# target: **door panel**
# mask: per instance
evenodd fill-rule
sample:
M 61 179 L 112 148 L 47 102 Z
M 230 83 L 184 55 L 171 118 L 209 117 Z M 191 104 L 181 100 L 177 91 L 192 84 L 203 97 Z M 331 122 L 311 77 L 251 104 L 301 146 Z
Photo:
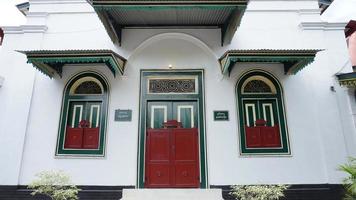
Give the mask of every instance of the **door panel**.
M 197 120 L 197 113 L 196 102 L 184 102 L 180 101 L 174 102 L 170 101 L 158 101 L 154 102 L 148 102 L 147 109 L 147 125 L 146 146 L 145 187 L 159 188 L 160 187 L 199 187 L 200 180 L 199 177 L 199 160 L 198 129 L 193 127 L 198 127 Z M 163 128 L 163 123 L 169 120 L 175 120 L 182 123 L 182 128 Z
M 149 145 L 151 145 L 150 151 L 148 152 L 150 160 L 150 161 L 155 162 L 169 162 L 170 158 L 170 139 L 169 135 L 166 130 L 158 129 L 154 129 L 156 130 L 148 130 L 148 139 Z
M 196 188 L 197 187 L 199 186 L 199 175 L 197 174 L 198 172 L 196 169 L 196 164 L 194 163 L 176 163 L 175 166 L 175 185 L 179 187 L 192 187 L 192 186 L 194 183 Z
M 261 109 L 261 114 L 260 118 L 264 119 L 267 123 L 266 125 L 269 126 L 273 126 L 277 124 L 279 124 L 278 121 L 277 109 L 276 100 L 262 100 L 258 102 Z
M 70 102 L 69 110 L 68 114 L 69 118 L 68 116 L 69 122 L 68 120 L 67 125 L 73 128 L 78 128 L 79 126 L 79 122 L 83 119 L 85 118 L 85 102 Z
M 170 137 L 170 133 L 167 134 L 167 130 L 161 129 L 147 129 L 147 136 L 146 141 L 147 139 L 146 162 L 146 178 L 147 176 L 146 184 L 155 187 L 166 187 L 171 184 L 170 175 L 171 158 L 170 147 L 171 149 L 170 142 L 171 144 Z
M 101 102 L 88 102 L 72 101 L 69 106 L 68 119 L 65 138 L 65 142 L 64 147 L 67 148 L 71 148 L 76 149 L 80 148 L 87 149 L 98 149 L 99 145 L 100 119 L 101 106 Z M 82 120 L 86 120 L 88 123 L 81 124 Z
M 147 128 L 161 128 L 163 127 L 163 123 L 168 121 L 172 119 L 172 104 L 169 102 L 149 102 L 148 105 L 147 125 Z
M 176 161 L 195 161 L 197 155 L 190 153 L 196 151 L 197 147 L 197 130 L 196 128 L 190 129 L 184 129 L 176 128 L 178 129 L 174 129 L 174 136 L 175 152 L 174 156 Z
M 273 126 L 278 123 L 277 107 L 275 99 L 269 99 L 265 100 L 243 100 L 244 117 L 245 123 L 248 127 L 252 127 L 256 125 L 256 123 L 255 125 L 256 120 L 262 119 L 266 121 L 266 125 L 269 126 Z
M 83 138 L 83 148 L 88 149 L 98 149 L 99 145 L 99 127 L 95 128 L 84 128 L 83 131 L 84 131 Z
M 194 128 L 193 106 L 179 106 L 177 112 L 178 112 L 178 116 L 177 117 L 178 121 L 182 123 L 183 128 Z
M 169 163 L 151 163 L 149 169 L 145 172 L 149 174 L 146 176 L 151 177 L 147 180 L 148 182 L 149 183 L 145 183 L 151 187 L 168 187 L 171 185 L 170 174 L 170 168 L 171 168 Z
M 68 117 L 69 120 L 67 124 L 73 128 L 75 128 L 79 127 L 79 122 L 83 120 L 87 120 L 89 123 L 89 128 L 95 128 L 100 126 L 100 118 L 101 106 L 101 102 L 88 102 L 72 101 L 74 102 L 70 102 Z
M 257 101 L 247 100 L 248 101 L 244 101 L 244 103 L 245 125 L 249 127 L 253 127 L 254 126 L 257 119 L 259 119 L 258 110 L 259 112 L 258 103 Z
M 249 148 L 277 147 L 281 147 L 281 141 L 279 127 L 279 122 L 277 106 L 276 99 L 272 99 L 252 100 L 243 100 L 244 117 L 245 123 L 246 143 L 246 147 Z M 262 121 L 262 124 L 256 124 L 256 121 Z
M 173 159 L 174 157 L 175 175 L 176 186 L 194 186 L 199 187 L 199 177 L 198 172 L 199 174 L 198 151 L 198 132 L 197 128 L 176 128 L 178 129 L 173 129 L 173 133 L 175 149 Z
M 197 127 L 197 109 L 196 102 L 173 102 L 173 119 L 177 120 L 177 121 L 182 123 L 182 128 L 193 128 Z
M 88 114 L 87 119 L 89 120 L 90 124 L 90 128 L 96 128 L 100 126 L 100 119 L 101 103 L 91 102 L 89 103 L 87 103 L 87 112 Z

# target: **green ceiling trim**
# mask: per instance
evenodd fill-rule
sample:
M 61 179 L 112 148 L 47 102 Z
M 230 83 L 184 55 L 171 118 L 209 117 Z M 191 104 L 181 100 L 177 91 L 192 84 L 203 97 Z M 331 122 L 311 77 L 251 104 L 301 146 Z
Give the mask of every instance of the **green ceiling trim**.
M 356 88 L 356 72 L 350 72 L 352 73 L 348 73 L 340 74 L 336 75 L 339 81 L 339 83 L 341 86 L 345 86 L 351 88 Z
M 86 0 L 91 4 L 105 28 L 112 42 L 121 46 L 122 42 L 122 30 L 129 27 L 159 27 L 163 28 L 178 27 L 187 27 L 191 28 L 208 27 L 208 26 L 218 28 L 222 30 L 221 39 L 221 44 L 223 45 L 230 44 L 239 25 L 249 2 L 249 0 L 179 0 L 181 1 L 173 0 Z M 170 13 L 173 15 L 182 10 L 189 12 L 185 17 L 188 19 L 183 21 L 178 18 L 174 22 L 160 18 L 149 18 L 145 19 L 147 22 L 143 24 L 141 18 L 145 18 L 141 15 L 139 19 L 131 16 L 136 16 L 136 14 L 131 14 L 127 12 L 140 12 L 157 13 L 163 12 L 162 14 L 166 15 Z M 211 19 L 207 20 L 208 19 L 199 18 L 199 12 L 216 12 L 217 14 L 210 15 Z M 233 12 L 223 19 L 220 19 L 221 15 L 228 12 Z M 126 18 L 127 21 L 123 22 Z
M 118 73 L 123 74 L 124 72 L 124 67 L 126 60 L 117 54 L 109 50 L 70 50 L 58 51 L 42 50 L 37 51 L 19 51 L 27 56 L 28 62 L 32 64 L 33 66 L 46 75 L 52 78 L 56 73 L 62 78 L 62 72 L 64 64 L 93 64 L 102 63 L 106 65 L 115 77 Z
M 234 36 L 237 29 L 240 25 L 247 6 L 240 6 L 231 11 L 232 12 L 229 17 L 229 18 L 221 28 L 221 46 L 224 46 L 224 44 L 230 44 Z
M 228 5 L 224 6 L 208 5 L 183 6 L 142 6 L 122 5 L 115 5 L 111 6 L 105 5 L 95 5 L 93 6 L 96 11 L 102 11 L 125 10 L 131 10 L 146 11 L 150 11 L 169 10 L 186 10 L 199 9 L 214 10 L 225 9 L 227 8 L 232 10 L 233 9 L 237 8 L 239 6 L 234 6 Z
M 316 54 L 319 50 L 267 50 L 261 49 L 263 50 L 231 50 L 227 52 L 220 58 L 221 70 L 224 75 L 229 74 L 236 63 L 280 63 L 284 64 L 284 68 L 285 74 L 294 75 L 308 65 L 313 62 Z
M 249 0 L 183 0 L 179 1 L 175 0 L 140 0 L 142 1 L 134 0 L 87 0 L 93 5 L 106 5 L 110 6 L 117 5 L 146 5 L 150 6 L 171 5 L 245 5 L 247 4 Z
M 28 58 L 28 63 L 32 63 L 33 64 L 38 63 L 42 63 L 53 68 L 53 64 L 57 64 L 60 63 L 64 65 L 65 64 L 73 64 L 94 63 L 105 63 L 109 68 L 111 72 L 115 75 L 119 72 L 119 73 L 123 74 L 122 68 L 118 67 L 119 64 L 115 62 L 113 58 L 109 57 L 58 57 L 30 58 L 32 57 Z
M 56 73 L 61 74 L 61 72 L 57 72 L 55 69 L 48 65 L 41 62 L 38 62 L 34 60 L 35 61 L 29 61 L 28 59 L 27 63 L 32 63 L 33 67 L 34 67 L 41 72 L 46 75 L 50 77 L 54 77 L 52 76 Z

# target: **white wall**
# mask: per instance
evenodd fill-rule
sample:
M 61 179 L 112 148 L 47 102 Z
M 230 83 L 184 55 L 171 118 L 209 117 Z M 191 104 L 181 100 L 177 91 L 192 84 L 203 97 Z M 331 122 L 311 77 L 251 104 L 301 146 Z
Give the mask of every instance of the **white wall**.
M 336 170 L 338 165 L 344 162 L 348 155 L 354 155 L 355 140 L 351 140 L 355 134 L 352 118 L 346 114 L 349 108 L 343 104 L 347 99 L 346 92 L 336 84 L 334 75 L 342 64 L 347 53 L 343 40 L 342 30 L 303 30 L 299 24 L 304 20 L 319 20 L 316 1 L 252 1 L 231 44 L 223 47 L 220 46 L 220 31 L 215 29 L 201 30 L 159 30 L 124 30 L 122 47 L 117 47 L 112 44 L 101 23 L 92 9 L 83 3 L 46 5 L 37 0 L 31 2 L 31 12 L 50 12 L 35 22 L 47 26 L 47 31 L 35 43 L 39 49 L 111 49 L 129 59 L 124 76 L 115 78 L 105 66 L 82 66 L 68 65 L 64 67 L 63 78 L 49 78 L 32 69 L 23 56 L 13 51 L 15 49 L 34 49 L 35 45 L 27 45 L 36 35 L 27 33 L 7 35 L 4 46 L 0 53 L 0 71 L 6 79 L 4 85 L 0 90 L 0 111 L 6 110 L 0 113 L 1 155 L 8 159 L 9 165 L 0 165 L 5 175 L 0 176 L 0 184 L 26 184 L 33 179 L 35 173 L 47 169 L 63 169 L 71 174 L 75 183 L 83 185 L 136 185 L 139 89 L 139 69 L 167 69 L 170 63 L 176 69 L 205 69 L 206 126 L 209 178 L 209 184 L 214 185 L 272 183 L 308 184 L 315 183 L 340 183 L 342 174 Z M 239 157 L 238 128 L 235 100 L 235 85 L 242 72 L 254 68 L 264 69 L 275 75 L 283 85 L 287 119 L 292 155 L 280 157 Z M 106 151 L 106 158 L 55 158 L 55 152 L 63 90 L 70 77 L 84 70 L 95 70 L 106 76 L 110 85 L 110 95 Z M 230 77 L 222 77 L 217 59 L 228 49 L 263 49 L 261 48 L 294 49 L 327 49 L 318 54 L 314 63 L 308 66 L 295 76 L 285 76 L 282 64 L 243 64 L 235 66 Z M 114 122 L 114 109 L 133 109 L 133 117 L 131 122 Z M 230 122 L 213 122 L 213 110 L 230 110 Z M 330 91 L 330 86 L 335 86 L 336 92 Z M 18 125 L 9 127 L 14 121 Z
M 0 142 L 1 150 L 0 157 L 2 158 L 2 162 L 0 165 L 0 184 L 18 184 L 20 170 L 23 150 L 22 146 L 23 146 L 27 129 L 28 116 L 30 108 L 32 96 L 33 84 L 35 76 L 35 71 L 33 67 L 26 63 L 25 56 L 13 50 L 21 48 L 24 41 L 28 41 L 27 46 L 32 48 L 37 46 L 37 42 L 41 39 L 41 34 L 30 34 L 26 35 L 18 34 L 6 35 L 6 40 L 4 40 L 3 46 L 0 50 L 0 74 L 5 78 L 2 86 L 0 89 Z

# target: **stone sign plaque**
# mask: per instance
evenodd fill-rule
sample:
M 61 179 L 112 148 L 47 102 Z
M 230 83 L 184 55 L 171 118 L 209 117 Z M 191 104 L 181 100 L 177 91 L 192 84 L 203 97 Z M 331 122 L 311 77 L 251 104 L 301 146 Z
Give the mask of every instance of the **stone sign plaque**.
M 132 119 L 132 110 L 126 109 L 128 110 L 123 110 L 117 109 L 119 110 L 115 110 L 115 121 L 131 121 Z
M 214 111 L 214 121 L 229 121 L 229 112 L 225 110 L 223 111 Z

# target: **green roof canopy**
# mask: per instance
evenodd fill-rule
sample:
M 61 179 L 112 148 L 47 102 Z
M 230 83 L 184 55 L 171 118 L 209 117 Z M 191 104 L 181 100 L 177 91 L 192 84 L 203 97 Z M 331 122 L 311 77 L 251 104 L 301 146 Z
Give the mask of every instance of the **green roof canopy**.
M 350 72 L 352 73 L 348 73 L 340 74 L 336 75 L 338 79 L 341 86 L 354 87 L 356 87 L 356 72 Z
M 106 65 L 110 70 L 115 77 L 117 73 L 123 74 L 124 72 L 126 59 L 122 57 L 114 52 L 110 50 L 33 50 L 29 51 L 18 51 L 27 55 L 28 63 L 33 63 L 33 66 L 45 74 L 52 78 L 56 72 L 62 78 L 62 72 L 64 64 L 93 64 L 102 63 Z
M 284 64 L 284 70 L 286 74 L 295 74 L 309 64 L 313 62 L 316 54 L 319 50 L 280 50 L 264 49 L 259 50 L 230 50 L 225 53 L 219 60 L 221 65 L 221 69 L 223 74 L 229 74 L 236 63 L 280 63 Z
M 87 0 L 94 8 L 113 42 L 121 45 L 122 35 L 122 30 L 126 28 L 163 28 L 167 29 L 178 28 L 216 28 L 221 30 L 221 45 L 230 43 L 239 25 L 246 8 L 249 0 Z

